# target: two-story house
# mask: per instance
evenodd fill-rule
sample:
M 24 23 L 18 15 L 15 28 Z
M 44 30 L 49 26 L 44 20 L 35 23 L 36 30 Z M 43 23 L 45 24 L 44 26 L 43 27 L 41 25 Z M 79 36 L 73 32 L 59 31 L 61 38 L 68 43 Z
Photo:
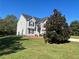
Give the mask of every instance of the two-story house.
M 39 36 L 41 34 L 42 36 L 45 32 L 45 28 L 44 25 L 46 22 L 46 20 L 44 20 L 37 22 L 37 20 L 33 17 L 28 16 L 24 14 L 23 13 L 20 17 L 19 21 L 18 19 L 17 28 L 17 35 L 24 36 Z M 39 29 L 38 24 L 40 27 L 40 32 L 37 30 Z

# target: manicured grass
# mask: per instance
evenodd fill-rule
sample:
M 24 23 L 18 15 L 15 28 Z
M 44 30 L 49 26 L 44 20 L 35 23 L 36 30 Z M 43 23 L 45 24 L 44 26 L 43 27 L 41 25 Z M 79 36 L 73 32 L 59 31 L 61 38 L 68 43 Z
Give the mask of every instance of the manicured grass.
M 71 36 L 71 38 L 78 39 L 79 39 L 79 36 Z
M 44 39 L 33 39 L 35 40 L 31 39 L 33 40 L 23 40 L 20 42 L 24 44 L 21 45 L 24 45 L 22 46 L 26 48 L 25 49 L 17 52 L 15 53 L 13 53 L 5 55 L 0 56 L 0 59 L 79 59 L 79 43 L 73 42 L 62 44 L 45 44 L 43 40 Z

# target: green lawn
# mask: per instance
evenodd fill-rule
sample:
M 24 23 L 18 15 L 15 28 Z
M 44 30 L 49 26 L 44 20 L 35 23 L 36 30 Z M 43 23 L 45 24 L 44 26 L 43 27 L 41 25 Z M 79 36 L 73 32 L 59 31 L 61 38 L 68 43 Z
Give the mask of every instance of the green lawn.
M 0 56 L 0 59 L 79 59 L 79 43 L 73 42 L 62 44 L 45 44 L 43 40 L 44 39 L 36 39 L 38 40 L 35 39 L 33 40 L 24 40 L 20 41 L 24 44 L 22 44 L 25 49 L 23 50 L 18 51 L 18 52 L 5 55 Z
M 71 38 L 78 39 L 79 39 L 79 36 L 71 36 Z

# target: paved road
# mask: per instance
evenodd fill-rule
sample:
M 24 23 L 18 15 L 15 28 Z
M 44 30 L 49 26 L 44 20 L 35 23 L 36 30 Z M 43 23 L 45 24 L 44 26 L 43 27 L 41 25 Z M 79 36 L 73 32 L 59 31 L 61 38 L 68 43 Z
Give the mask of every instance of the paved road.
M 69 41 L 79 42 L 79 39 L 70 38 Z

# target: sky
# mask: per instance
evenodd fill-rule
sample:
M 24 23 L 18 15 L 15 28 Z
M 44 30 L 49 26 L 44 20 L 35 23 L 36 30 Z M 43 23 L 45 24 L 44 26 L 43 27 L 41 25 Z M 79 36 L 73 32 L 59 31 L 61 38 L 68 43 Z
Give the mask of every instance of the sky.
M 79 20 L 79 0 L 0 0 L 0 18 L 4 18 L 8 15 L 13 15 L 17 16 L 18 19 L 22 13 L 23 13 L 33 16 L 41 18 L 49 16 L 53 14 L 53 10 L 56 9 L 62 13 L 63 16 L 64 14 L 66 18 L 68 23 L 70 23 L 75 20 Z

